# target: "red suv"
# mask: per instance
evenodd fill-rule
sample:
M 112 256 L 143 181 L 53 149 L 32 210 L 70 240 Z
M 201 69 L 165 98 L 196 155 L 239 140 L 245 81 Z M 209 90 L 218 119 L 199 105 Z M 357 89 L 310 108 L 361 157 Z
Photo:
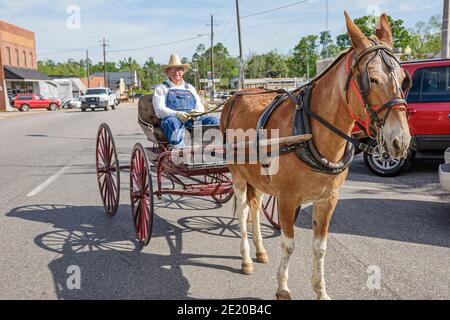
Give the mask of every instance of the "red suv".
M 377 175 L 387 177 L 391 177 L 396 176 L 406 171 L 410 166 L 415 157 L 441 157 L 444 152 L 450 145 L 450 59 L 443 60 L 428 60 L 404 63 L 403 67 L 408 71 L 411 76 L 413 83 L 412 87 L 407 96 L 408 105 L 409 123 L 410 130 L 413 141 L 406 157 L 402 159 L 385 159 L 376 153 L 374 155 L 364 154 L 365 163 L 370 170 Z M 373 141 L 369 141 L 365 140 L 375 146 L 377 144 Z
M 55 99 L 45 99 L 43 96 L 34 94 L 18 94 L 14 100 L 14 107 L 20 110 L 25 112 L 31 109 L 45 108 L 51 111 L 57 110 L 61 105 L 61 100 Z

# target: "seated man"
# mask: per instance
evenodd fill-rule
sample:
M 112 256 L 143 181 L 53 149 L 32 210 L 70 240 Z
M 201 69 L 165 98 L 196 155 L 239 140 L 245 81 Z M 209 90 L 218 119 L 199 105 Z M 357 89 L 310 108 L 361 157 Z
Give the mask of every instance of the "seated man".
M 176 54 L 171 55 L 169 64 L 160 66 L 169 79 L 156 87 L 153 99 L 153 104 L 156 116 L 161 119 L 161 128 L 168 140 L 170 145 L 176 148 L 181 148 L 185 146 L 184 141 L 184 127 L 193 125 L 193 118 L 198 114 L 206 111 L 194 87 L 183 80 L 183 76 L 190 66 L 187 64 L 182 64 L 179 58 Z M 205 125 L 219 125 L 219 119 L 209 116 L 203 116 L 197 118 L 198 124 Z

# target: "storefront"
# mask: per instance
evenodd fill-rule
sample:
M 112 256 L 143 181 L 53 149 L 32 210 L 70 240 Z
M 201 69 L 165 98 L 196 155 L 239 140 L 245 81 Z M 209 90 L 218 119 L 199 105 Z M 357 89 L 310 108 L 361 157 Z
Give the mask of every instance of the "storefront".
M 57 97 L 57 84 L 52 79 L 36 70 L 32 69 L 20 68 L 8 66 L 4 66 L 4 74 L 7 94 L 9 102 L 18 94 L 29 93 L 40 94 L 47 98 L 53 98 Z

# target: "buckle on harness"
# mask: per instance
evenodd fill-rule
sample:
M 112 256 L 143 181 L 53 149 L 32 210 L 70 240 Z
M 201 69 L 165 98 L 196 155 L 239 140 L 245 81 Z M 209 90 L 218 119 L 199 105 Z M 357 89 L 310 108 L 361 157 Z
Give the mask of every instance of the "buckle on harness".
M 358 146 L 358 147 L 361 151 L 366 152 L 370 154 L 373 154 L 374 152 L 374 148 L 369 145 L 364 143 L 360 143 Z

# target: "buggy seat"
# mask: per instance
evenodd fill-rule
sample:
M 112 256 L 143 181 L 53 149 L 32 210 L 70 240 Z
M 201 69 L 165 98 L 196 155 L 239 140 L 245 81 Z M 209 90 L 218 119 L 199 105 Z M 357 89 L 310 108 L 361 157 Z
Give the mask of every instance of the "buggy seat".
M 138 121 L 140 125 L 147 137 L 149 141 L 156 143 L 168 144 L 168 141 L 160 127 L 161 121 L 156 115 L 154 109 L 152 101 L 153 99 L 153 95 L 144 95 L 139 99 L 138 106 Z

